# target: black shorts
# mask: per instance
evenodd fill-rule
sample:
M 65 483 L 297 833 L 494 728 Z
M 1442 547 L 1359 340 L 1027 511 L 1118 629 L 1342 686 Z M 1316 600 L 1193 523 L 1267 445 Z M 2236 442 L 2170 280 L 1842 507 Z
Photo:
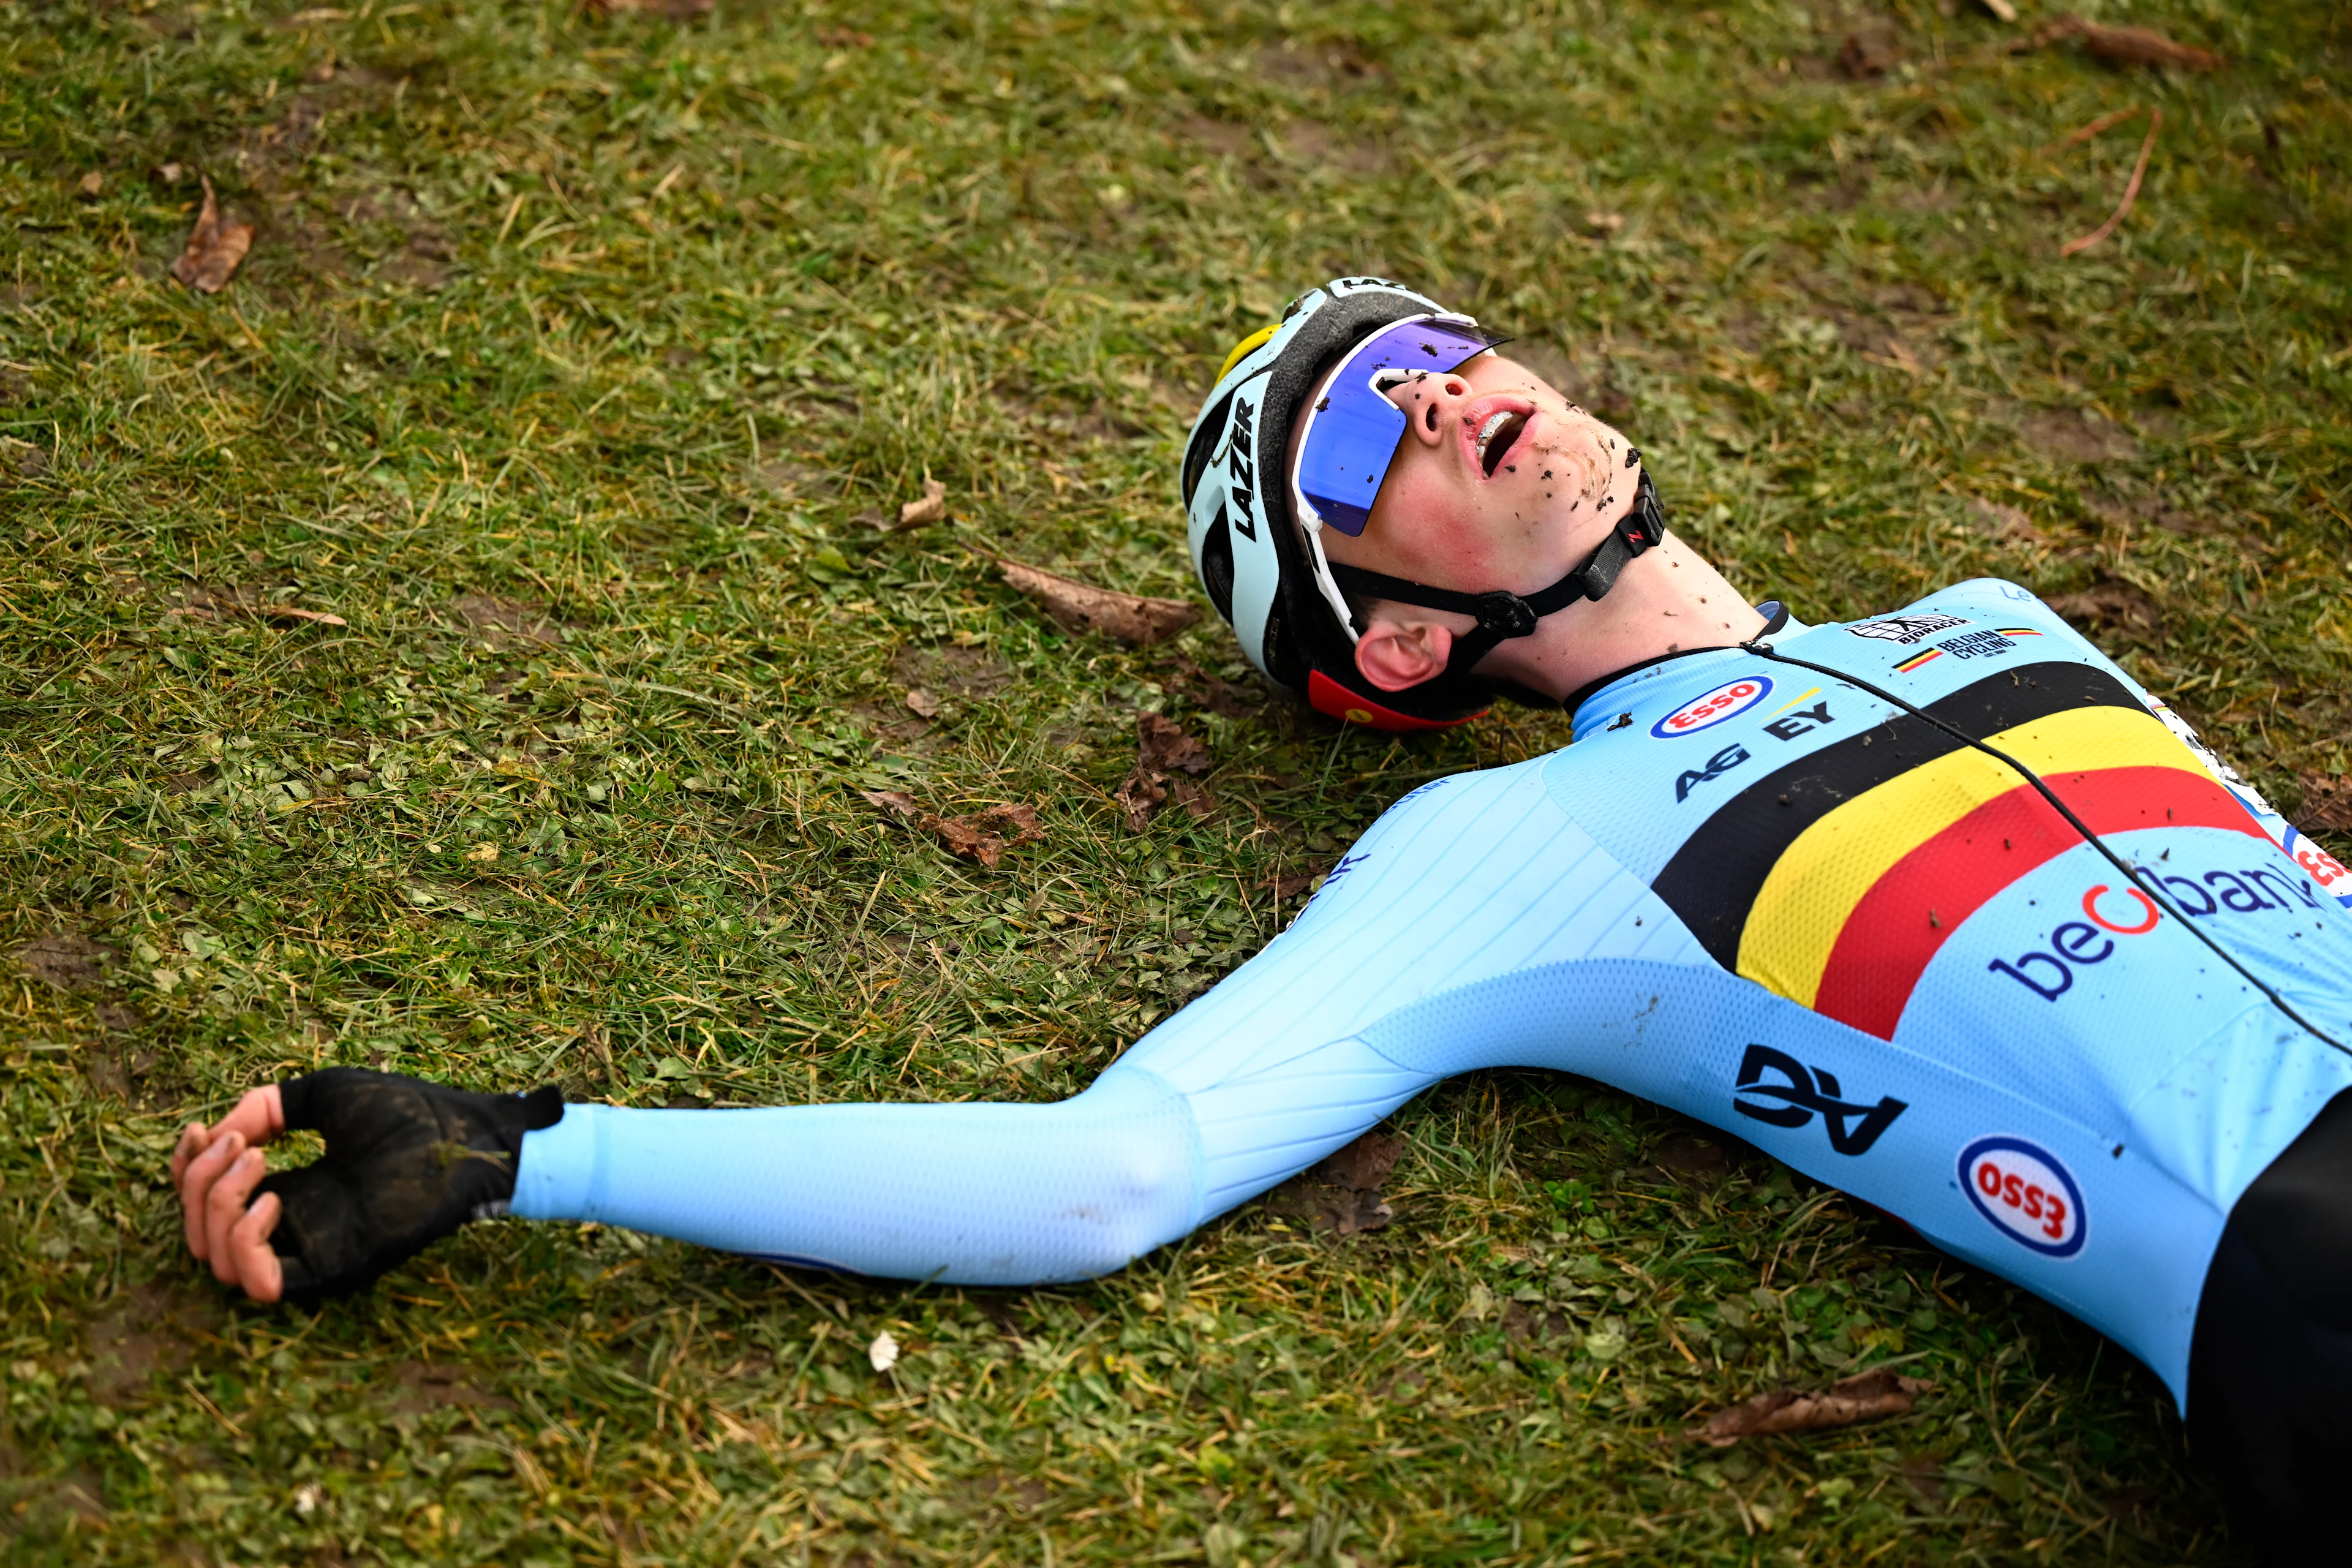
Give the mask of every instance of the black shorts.
M 2202 1292 L 2191 1349 L 2188 1426 L 2192 1449 L 2221 1489 L 2234 1534 L 2269 1565 L 2352 1563 L 2352 1089 L 2337 1095 L 2298 1139 L 2249 1187 L 2231 1215 Z

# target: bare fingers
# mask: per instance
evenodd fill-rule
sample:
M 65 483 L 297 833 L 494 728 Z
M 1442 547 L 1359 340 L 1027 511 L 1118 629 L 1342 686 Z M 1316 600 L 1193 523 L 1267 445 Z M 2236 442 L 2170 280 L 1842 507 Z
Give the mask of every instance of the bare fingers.
M 215 1131 L 233 1131 L 241 1135 L 248 1145 L 259 1146 L 272 1141 L 286 1130 L 280 1085 L 271 1083 L 247 1091 Z
M 181 1167 L 178 1179 L 187 1245 L 199 1262 L 210 1259 L 211 1228 L 207 1215 L 211 1195 L 223 1173 L 247 1149 L 243 1138 L 232 1132 L 206 1133 L 202 1128 L 193 1128 L 191 1133 L 202 1139 L 197 1152 Z M 191 1134 L 184 1134 L 184 1147 Z
M 208 1147 L 214 1134 L 212 1130 L 198 1122 L 192 1122 L 185 1125 L 172 1155 L 170 1165 L 170 1177 L 175 1187 L 184 1189 L 184 1177 L 188 1165 Z
M 252 1299 L 262 1303 L 276 1303 L 283 1292 L 283 1265 L 268 1240 L 281 1215 L 281 1205 L 277 1193 L 264 1193 L 236 1222 L 228 1235 L 226 1254 L 236 1280 Z
M 242 1148 L 243 1140 L 232 1132 L 224 1134 L 221 1142 L 236 1142 L 241 1147 L 214 1182 L 203 1201 L 208 1244 L 205 1256 L 216 1278 L 226 1284 L 241 1284 L 236 1259 L 230 1249 L 233 1232 L 244 1218 L 253 1192 L 267 1173 L 267 1158 L 259 1149 Z
M 185 1125 L 171 1159 L 170 1174 L 182 1200 L 186 1240 L 192 1253 L 200 1262 L 212 1259 L 217 1232 L 208 1216 L 211 1192 L 228 1164 L 249 1148 L 267 1143 L 285 1131 L 282 1098 L 278 1085 L 269 1084 L 247 1092 L 217 1125 L 208 1128 L 200 1122 Z

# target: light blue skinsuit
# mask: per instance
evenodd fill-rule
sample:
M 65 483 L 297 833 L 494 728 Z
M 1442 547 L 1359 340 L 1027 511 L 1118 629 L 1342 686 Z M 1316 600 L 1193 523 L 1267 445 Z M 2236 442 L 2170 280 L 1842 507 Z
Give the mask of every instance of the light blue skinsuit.
M 1851 683 L 1735 648 L 1675 657 L 1625 673 L 1580 704 L 1572 746 L 1522 765 L 1440 779 L 1402 798 L 1354 846 L 1297 921 L 1238 972 L 1136 1044 L 1086 1092 L 1060 1104 L 867 1104 L 688 1112 L 577 1105 L 525 1140 L 513 1209 L 524 1217 L 604 1221 L 718 1247 L 888 1276 L 997 1285 L 1066 1280 L 1112 1271 L 1319 1160 L 1446 1075 L 1500 1065 L 1574 1070 L 1709 1121 L 1906 1221 L 1939 1246 L 2039 1293 L 2125 1343 L 2184 1397 L 2191 1329 L 2209 1260 L 2237 1196 L 2352 1078 L 2352 878 L 2201 751 L 2179 722 L 2022 588 L 1984 579 L 1874 621 L 1780 631 L 1776 652 L 1852 673 L 2026 764 L 2163 896 L 2151 900 L 2012 770 Z

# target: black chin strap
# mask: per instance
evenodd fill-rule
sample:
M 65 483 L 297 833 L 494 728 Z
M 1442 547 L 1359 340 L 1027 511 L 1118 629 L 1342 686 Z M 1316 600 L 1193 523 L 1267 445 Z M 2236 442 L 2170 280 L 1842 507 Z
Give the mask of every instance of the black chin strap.
M 1465 675 L 1502 641 L 1533 635 L 1540 619 L 1580 601 L 1604 598 L 1628 562 L 1663 541 L 1665 524 L 1662 507 L 1645 468 L 1640 475 L 1633 506 L 1584 563 L 1545 589 L 1526 596 L 1501 590 L 1473 594 L 1430 586 L 1334 562 L 1328 563 L 1334 580 L 1344 592 L 1475 616 L 1478 626 L 1454 639 L 1445 674 Z

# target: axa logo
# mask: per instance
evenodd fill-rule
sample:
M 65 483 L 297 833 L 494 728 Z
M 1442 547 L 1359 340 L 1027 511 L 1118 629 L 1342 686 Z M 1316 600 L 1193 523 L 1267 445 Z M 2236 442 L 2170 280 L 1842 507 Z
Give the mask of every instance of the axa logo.
M 1968 625 L 1964 618 L 1932 613 L 1894 616 L 1851 625 L 1846 629 L 1854 636 L 1907 646 L 1915 645 L 1933 634 Z
M 1685 770 L 1678 777 L 1675 788 L 1675 797 L 1678 804 L 1686 800 L 1692 789 L 1698 784 L 1713 781 L 1730 770 L 1749 760 L 1750 754 L 1744 747 L 1735 744 L 1714 753 L 1704 769 Z
M 1743 1057 L 1734 1094 L 1734 1108 L 1740 1115 L 1774 1126 L 1791 1129 L 1805 1127 L 1817 1115 L 1822 1118 L 1832 1149 L 1842 1156 L 1864 1155 L 1907 1108 L 1907 1102 L 1883 1095 L 1874 1106 L 1845 1100 L 1836 1075 L 1818 1066 L 1809 1069 L 1789 1054 L 1760 1044 L 1750 1044 Z
M 1652 735 L 1662 739 L 1694 733 L 1733 719 L 1764 700 L 1774 688 L 1770 678 L 1760 674 L 1741 677 L 1691 700 L 1652 725 Z
M 2082 1193 L 2068 1169 L 2054 1154 L 2027 1140 L 2005 1134 L 1977 1139 L 1961 1152 L 1958 1163 L 1958 1184 L 1979 1214 L 2015 1240 L 2036 1252 L 2056 1258 L 2071 1258 L 2082 1250 L 2088 1232 Z

